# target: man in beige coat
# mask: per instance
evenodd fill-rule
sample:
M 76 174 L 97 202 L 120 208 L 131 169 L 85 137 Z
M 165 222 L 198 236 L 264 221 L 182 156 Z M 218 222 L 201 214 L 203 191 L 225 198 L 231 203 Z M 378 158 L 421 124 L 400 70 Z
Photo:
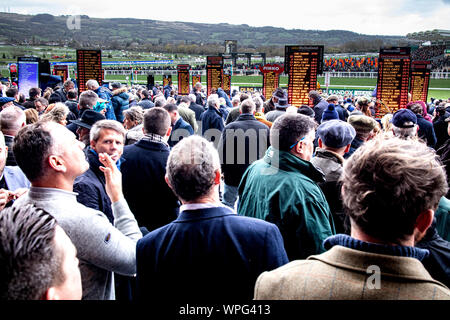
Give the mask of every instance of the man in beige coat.
M 413 247 L 425 234 L 433 219 L 434 212 L 441 198 L 447 191 L 446 175 L 434 156 L 425 144 L 415 141 L 392 138 L 388 139 L 381 135 L 357 150 L 345 164 L 342 179 L 342 198 L 351 223 L 351 236 L 340 234 L 328 238 L 324 241 L 325 253 L 311 256 L 305 260 L 296 260 L 272 271 L 262 273 L 256 282 L 254 295 L 255 299 L 352 299 L 450 299 L 450 290 L 441 283 L 433 279 L 420 261 L 429 254 L 428 250 Z

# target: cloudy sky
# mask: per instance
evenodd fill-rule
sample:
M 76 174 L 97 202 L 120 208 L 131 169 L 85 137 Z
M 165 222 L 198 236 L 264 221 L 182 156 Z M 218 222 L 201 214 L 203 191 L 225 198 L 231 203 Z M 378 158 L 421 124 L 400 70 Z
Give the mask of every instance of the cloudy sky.
M 322 0 L 316 1 L 306 0 L 280 0 L 276 1 L 260 0 L 226 0 L 222 1 L 212 0 L 126 1 L 108 0 L 84 0 L 68 1 L 0 0 L 0 11 L 26 14 L 49 13 L 56 15 L 72 15 L 85 14 L 91 17 L 110 18 L 140 18 L 157 20 L 214 23 L 247 24 L 251 26 L 274 26 L 288 29 L 329 30 L 335 29 L 352 31 L 365 34 L 380 35 L 404 35 L 408 33 L 436 29 L 450 29 L 450 0 Z

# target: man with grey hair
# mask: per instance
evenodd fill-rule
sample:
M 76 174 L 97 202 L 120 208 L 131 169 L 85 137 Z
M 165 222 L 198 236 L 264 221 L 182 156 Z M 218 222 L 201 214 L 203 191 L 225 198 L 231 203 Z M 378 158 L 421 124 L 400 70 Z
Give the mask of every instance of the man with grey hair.
M 208 98 L 207 103 L 208 107 L 206 111 L 202 115 L 201 119 L 202 123 L 202 135 L 205 136 L 205 132 L 209 130 L 212 131 L 218 131 L 220 137 L 220 134 L 223 130 L 225 125 L 222 116 L 220 109 L 220 105 L 219 98 L 217 94 L 211 94 Z M 208 138 L 217 137 L 216 132 L 209 132 L 210 136 L 208 134 Z M 218 141 L 212 140 L 217 146 Z
M 111 201 L 106 191 L 106 182 L 104 174 L 99 168 L 102 164 L 100 163 L 98 155 L 101 153 L 107 153 L 119 169 L 122 161 L 121 157 L 123 153 L 124 143 L 126 131 L 122 125 L 118 121 L 112 120 L 101 120 L 94 123 L 90 131 L 90 146 L 85 149 L 86 158 L 89 164 L 89 169 L 81 175 L 76 178 L 74 184 L 73 191 L 78 193 L 77 197 L 77 201 L 87 207 L 103 212 L 111 223 L 115 223 L 111 205 Z
M 14 157 L 13 148 L 14 138 L 17 134 L 20 129 L 26 125 L 26 119 L 25 112 L 20 108 L 16 106 L 12 106 L 3 110 L 0 114 L 0 124 L 1 132 L 3 133 L 6 146 L 8 147 L 8 155 L 6 163 L 7 166 L 16 166 L 17 164 Z
M 317 183 L 325 181 L 323 174 L 310 162 L 313 152 L 316 122 L 311 118 L 300 114 L 286 114 L 281 116 L 274 122 L 270 132 L 270 145 L 264 158 L 254 162 L 244 173 L 238 189 L 239 195 L 238 211 L 239 215 L 257 218 L 277 224 L 283 236 L 286 250 L 290 260 L 307 257 L 324 251 L 323 240 L 327 237 L 335 234 L 334 222 L 326 198 Z
M 109 89 L 105 87 L 101 87 L 97 81 L 92 79 L 91 79 L 86 82 L 86 86 L 88 90 L 92 90 L 99 96 L 97 97 L 106 101 L 106 111 L 105 115 L 106 119 L 115 120 L 116 120 L 116 118 L 111 100 L 112 98 L 112 94 Z
M 269 127 L 257 120 L 254 115 L 255 111 L 255 104 L 251 98 L 243 101 L 240 107 L 240 115 L 237 120 L 227 125 L 224 129 L 221 136 L 218 147 L 219 155 L 221 158 L 222 170 L 224 178 L 224 186 L 223 203 L 228 206 L 234 209 L 238 194 L 238 186 L 245 171 L 251 163 L 263 157 L 269 145 Z
M 218 190 L 221 178 L 220 162 L 219 155 L 212 144 L 200 136 L 191 136 L 184 139 L 175 146 L 168 159 L 165 180 L 183 204 L 177 219 L 169 224 L 150 233 L 137 244 L 137 283 L 138 299 L 142 301 L 191 299 L 195 301 L 211 300 L 216 301 L 227 300 L 231 298 L 239 300 L 249 300 L 253 295 L 253 289 L 256 277 L 263 271 L 274 269 L 288 262 L 279 230 L 274 224 L 255 219 L 237 216 L 234 211 L 220 203 Z
M 435 147 L 437 141 L 434 129 L 432 123 L 424 118 L 423 115 L 423 109 L 421 104 L 419 103 L 415 103 L 411 105 L 410 104 L 409 109 L 416 115 L 417 119 L 417 124 L 419 128 L 418 133 L 418 137 L 426 142 L 429 147 L 434 148 L 434 145 Z
M 69 91 L 74 89 L 75 85 L 74 82 L 69 79 L 64 82 L 63 87 L 58 90 L 55 91 L 55 95 L 56 94 L 60 97 L 61 101 L 61 102 L 65 103 L 68 99 L 67 95 Z
M 189 109 L 190 109 L 195 112 L 195 118 L 197 122 L 201 122 L 201 116 L 205 109 L 203 106 L 196 103 L 196 98 L 195 94 L 189 94 L 189 96 L 187 97 L 183 97 L 181 101 L 187 103 L 187 100 L 189 100 Z M 197 133 L 198 131 L 199 130 L 194 131 Z
M 393 114 L 392 121 L 392 131 L 395 136 L 402 139 L 418 139 L 417 133 L 418 129 L 417 122 L 417 118 L 415 114 L 411 110 L 407 109 L 400 109 Z

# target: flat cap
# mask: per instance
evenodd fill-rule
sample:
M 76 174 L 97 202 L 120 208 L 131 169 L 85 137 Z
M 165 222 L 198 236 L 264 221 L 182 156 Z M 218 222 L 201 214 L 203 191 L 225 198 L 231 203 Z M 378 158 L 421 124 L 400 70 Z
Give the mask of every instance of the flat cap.
M 356 136 L 356 132 L 353 126 L 346 122 L 341 120 L 330 120 L 324 122 L 318 127 L 317 132 L 318 136 L 327 147 L 336 148 L 341 148 L 351 143 Z

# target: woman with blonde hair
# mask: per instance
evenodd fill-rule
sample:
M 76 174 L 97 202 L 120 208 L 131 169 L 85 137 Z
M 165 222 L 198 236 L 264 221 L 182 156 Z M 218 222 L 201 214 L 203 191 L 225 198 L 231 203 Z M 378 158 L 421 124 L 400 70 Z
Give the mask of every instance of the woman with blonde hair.
M 69 113 L 69 108 L 63 103 L 57 103 L 49 105 L 44 114 L 42 115 L 40 120 L 45 121 L 53 121 L 62 125 L 66 126 L 67 122 L 66 118 Z

